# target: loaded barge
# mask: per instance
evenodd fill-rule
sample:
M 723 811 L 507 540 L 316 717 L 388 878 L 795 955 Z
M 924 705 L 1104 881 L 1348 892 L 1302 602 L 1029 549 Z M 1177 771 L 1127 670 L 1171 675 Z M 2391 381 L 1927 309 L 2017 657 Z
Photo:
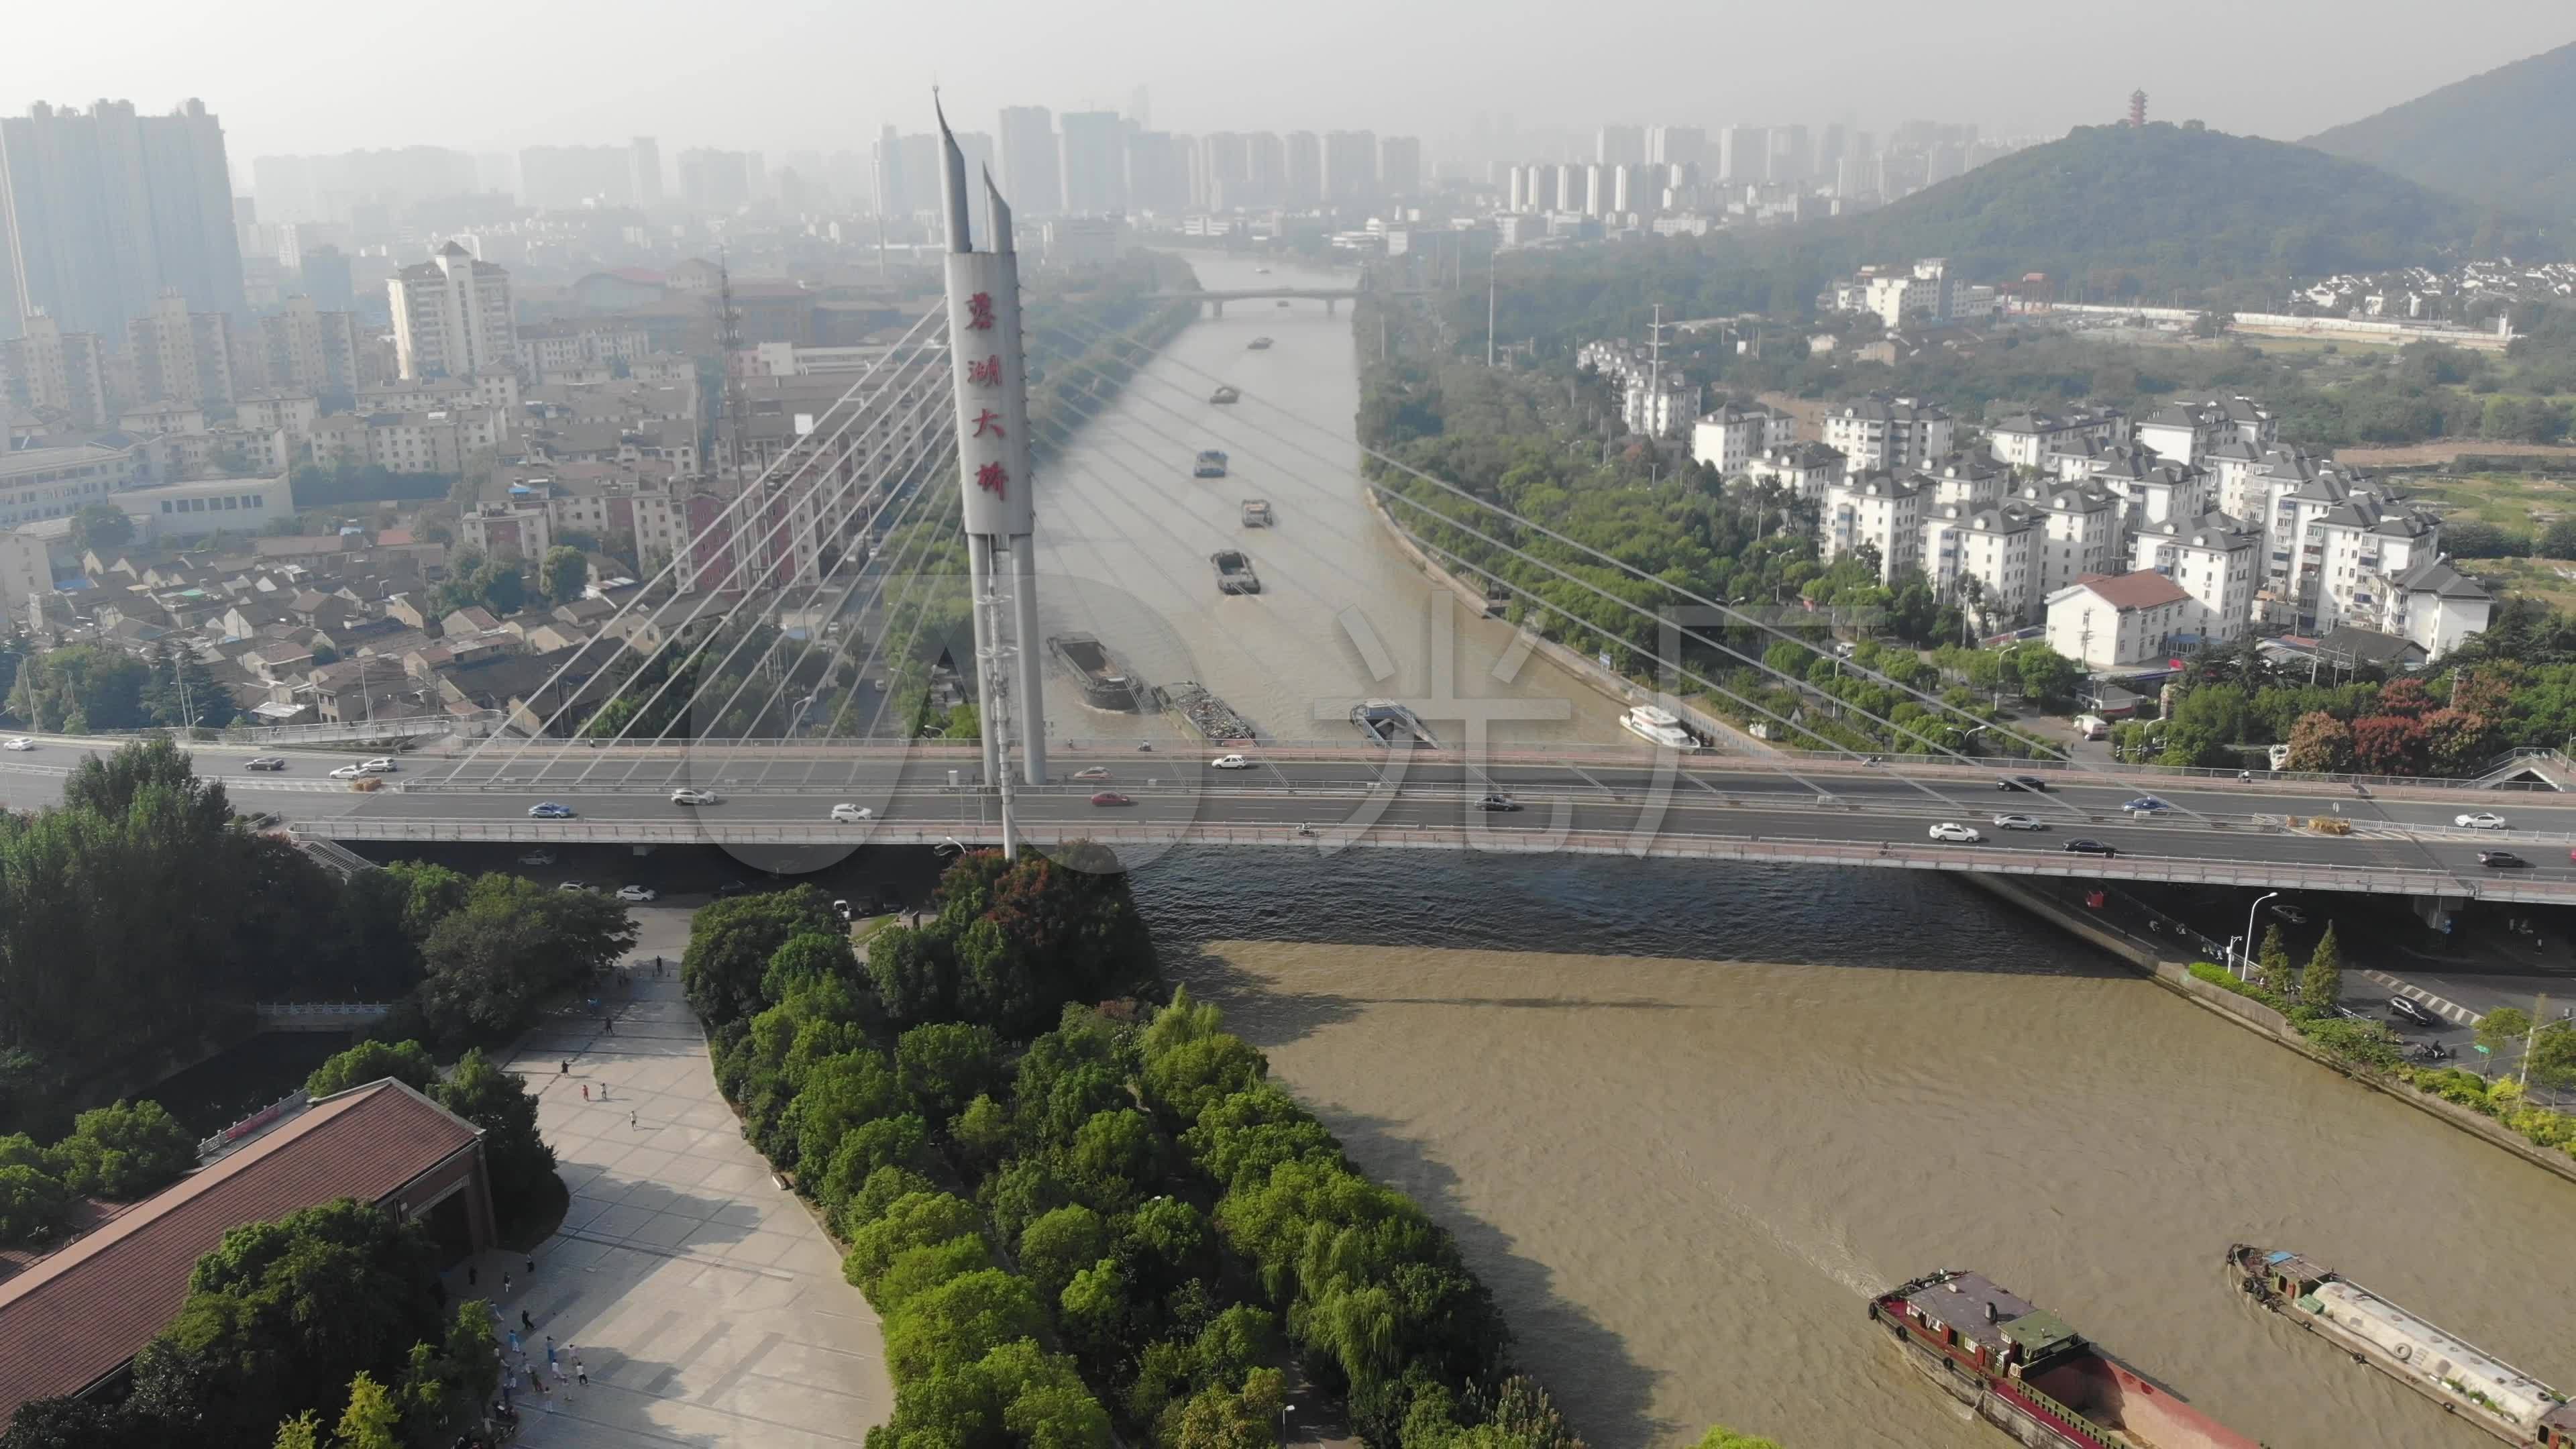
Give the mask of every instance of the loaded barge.
M 2555 1449 L 2576 1446 L 2576 1410 L 2563 1394 L 2295 1252 L 2235 1244 L 2225 1259 L 2230 1274 L 2245 1294 L 2507 1443 Z
M 1134 712 L 1139 708 L 1140 685 L 1096 637 L 1085 633 L 1066 633 L 1046 638 L 1047 649 L 1075 677 L 1086 705 L 1111 711 Z
M 1369 699 L 1352 708 L 1349 714 L 1350 721 L 1374 743 L 1391 746 L 1418 745 L 1429 748 L 1438 748 L 1438 742 L 1433 733 L 1408 706 L 1392 699 Z
M 1870 1320 L 1886 1329 L 1910 1364 L 1976 1413 L 2031 1449 L 2260 1449 L 2256 1442 L 2199 1413 L 2174 1393 L 2087 1340 L 2055 1315 L 2007 1292 L 1979 1273 L 1943 1270 L 1906 1282 L 1871 1299 Z
M 1252 725 L 1218 697 L 1194 681 L 1181 681 L 1171 685 L 1164 695 L 1165 707 L 1178 715 L 1194 731 L 1212 743 L 1250 742 L 1256 737 Z

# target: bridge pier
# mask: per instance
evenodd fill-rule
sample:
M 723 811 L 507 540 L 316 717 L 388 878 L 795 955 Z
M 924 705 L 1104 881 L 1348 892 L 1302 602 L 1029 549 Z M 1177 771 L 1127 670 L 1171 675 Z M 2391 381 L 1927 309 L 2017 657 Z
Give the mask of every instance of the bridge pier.
M 2415 911 L 2428 927 L 2446 934 L 2450 932 L 2455 914 L 2466 904 L 2466 898 L 2457 896 L 2418 896 L 2411 899 Z
M 1328 318 L 1336 317 L 1338 302 L 1336 298 L 1325 297 Z

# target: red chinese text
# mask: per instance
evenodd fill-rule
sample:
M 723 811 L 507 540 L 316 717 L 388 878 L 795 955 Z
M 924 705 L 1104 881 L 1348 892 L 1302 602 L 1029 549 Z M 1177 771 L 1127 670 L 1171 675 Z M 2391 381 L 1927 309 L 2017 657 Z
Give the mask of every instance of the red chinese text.
M 997 498 L 1007 499 L 1008 473 L 1000 462 L 987 462 L 980 467 L 976 476 L 977 486 L 995 494 Z

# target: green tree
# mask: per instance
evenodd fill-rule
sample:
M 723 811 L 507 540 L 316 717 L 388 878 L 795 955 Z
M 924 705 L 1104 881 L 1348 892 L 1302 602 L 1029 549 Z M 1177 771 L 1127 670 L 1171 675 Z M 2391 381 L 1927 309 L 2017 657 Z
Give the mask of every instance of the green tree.
M 380 873 L 403 886 L 402 927 L 414 942 L 425 941 L 440 920 L 463 905 L 473 880 L 454 869 L 427 862 L 396 861 L 383 867 Z
M 45 1241 L 63 1228 L 71 1199 L 59 1178 L 37 1166 L 23 1163 L 0 1164 L 0 1246 L 18 1246 Z
M 588 586 L 588 563 L 579 549 L 558 544 L 545 553 L 539 570 L 544 596 L 557 604 L 568 604 L 582 597 Z
M 196 1140 L 155 1101 L 121 1102 L 79 1114 L 72 1133 L 50 1150 L 65 1187 L 74 1193 L 121 1201 L 136 1199 L 176 1179 L 196 1165 Z
M 1024 1229 L 1019 1242 L 1018 1264 L 1047 1302 L 1055 1302 L 1078 1272 L 1101 1260 L 1110 1251 L 1112 1236 L 1107 1222 L 1090 1207 L 1069 1204 L 1039 1216 Z
M 1780 1449 L 1776 1443 L 1768 1439 L 1738 1433 L 1719 1426 L 1712 1426 L 1697 1444 L 1694 1449 Z
M 489 874 L 475 880 L 461 905 L 438 921 L 421 946 L 426 975 L 417 997 L 425 1024 L 441 1038 L 452 1041 L 474 1033 L 501 1033 L 524 1026 L 537 1001 L 553 990 L 595 977 L 615 964 L 633 943 L 636 932 L 623 907 L 602 894 L 556 891 L 523 877 Z
M 506 1219 L 545 1201 L 555 1180 L 556 1157 L 538 1132 L 536 1099 L 521 1075 L 500 1070 L 477 1048 L 467 1051 L 435 1094 L 446 1108 L 481 1129 L 496 1209 Z
M 885 1327 L 886 1363 L 898 1382 L 973 1361 L 1013 1340 L 1032 1339 L 1045 1329 L 1045 1316 L 1027 1282 L 996 1269 L 964 1275 L 918 1296 Z
M 2070 704 L 2084 675 L 2076 662 L 2048 648 L 2025 646 L 2013 652 L 2013 664 L 2023 694 L 2053 709 Z
M 2560 1019 L 2543 1027 L 2530 1039 L 2526 1067 L 2530 1079 L 2555 1089 L 2576 1088 L 2576 1026 Z
M 386 1389 L 362 1370 L 349 1383 L 347 1405 L 336 1426 L 336 1449 L 396 1449 L 396 1431 L 400 1421 L 400 1414 Z
M 2484 1013 L 2475 1025 L 2474 1034 L 2477 1044 L 2487 1047 L 2490 1054 L 2500 1058 L 2508 1052 L 2522 1046 L 2532 1029 L 2532 1017 L 2520 1008 L 2506 1006 Z
M 76 551 L 107 554 L 126 545 L 135 535 L 132 520 L 116 505 L 104 502 L 93 502 L 82 506 L 73 514 L 70 532 L 71 543 Z
M 2285 999 L 2289 996 L 2295 984 L 2292 964 L 2282 928 L 2275 922 L 2266 929 L 2258 957 L 2255 975 L 2258 984 Z
M 928 1023 L 905 1032 L 898 1041 L 896 1055 L 899 1079 L 906 1096 L 927 1121 L 946 1124 L 978 1097 L 1003 1088 L 1007 1084 L 1002 1045 L 990 1028 L 970 1022 Z
M 319 1098 L 390 1077 L 427 1094 L 438 1081 L 438 1069 L 425 1049 L 416 1040 L 397 1043 L 367 1040 L 329 1058 L 309 1076 L 304 1086 L 308 1097 Z
M 321 1440 L 318 1419 L 313 1411 L 305 1410 L 279 1424 L 272 1449 L 326 1449 Z
M 2304 969 L 2300 981 L 2299 998 L 2302 1004 L 2321 1010 L 2332 1011 L 2342 1000 L 2343 959 L 2334 925 L 2329 923 Z
M 719 900 L 699 910 L 692 919 L 690 942 L 682 961 L 682 982 L 690 1004 L 704 1021 L 717 1025 L 747 1017 L 776 1004 L 763 993 L 771 959 L 792 937 L 809 932 L 828 936 L 842 929 L 826 895 L 809 884 L 792 890 Z

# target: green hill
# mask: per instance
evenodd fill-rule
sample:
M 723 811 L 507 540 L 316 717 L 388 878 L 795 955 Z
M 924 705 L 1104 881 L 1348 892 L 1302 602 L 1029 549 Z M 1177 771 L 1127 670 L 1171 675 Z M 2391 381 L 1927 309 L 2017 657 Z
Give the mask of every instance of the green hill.
M 2431 187 L 2557 219 L 2576 216 L 2576 42 L 2447 86 L 2364 119 L 2323 132 L 2303 143 L 2333 154 L 2367 162 Z
M 2480 236 L 2481 209 L 2373 167 L 2296 145 L 2160 123 L 2137 129 L 2119 126 L 2077 128 L 2061 140 L 2023 150 L 1874 212 L 1826 223 L 1813 233 L 1827 255 L 1866 262 L 1946 255 L 1961 275 L 1988 280 L 2038 271 L 2094 291 L 2195 289 L 2241 279 L 2310 275 L 2430 261 L 2446 250 L 2506 239 Z

